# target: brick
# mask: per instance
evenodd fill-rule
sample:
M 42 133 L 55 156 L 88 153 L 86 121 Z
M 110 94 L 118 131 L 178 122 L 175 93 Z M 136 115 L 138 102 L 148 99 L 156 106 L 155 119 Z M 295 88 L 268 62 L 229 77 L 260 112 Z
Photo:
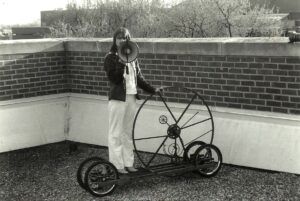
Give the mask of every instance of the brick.
M 289 113 L 299 115 L 300 113 L 300 109 L 298 110 L 294 109 L 290 109 L 289 112 Z
M 241 85 L 246 86 L 255 86 L 255 83 L 252 81 L 241 81 Z
M 235 63 L 228 63 L 224 62 L 223 64 L 222 62 L 222 67 L 234 67 L 235 65 Z
M 167 59 L 176 60 L 178 59 L 178 56 L 176 55 L 167 55 Z
M 261 87 L 270 87 L 271 85 L 271 83 L 269 82 L 255 82 L 256 86 Z
M 266 91 L 266 93 L 279 94 L 280 94 L 280 89 L 272 88 L 267 88 Z
M 250 90 L 250 88 L 248 87 L 240 86 L 242 87 L 237 86 L 236 89 L 236 91 L 247 92 L 251 91 Z
M 225 86 L 227 85 L 223 86 L 222 87 L 223 90 L 234 91 L 235 90 L 235 86 Z
M 222 74 L 214 73 L 209 73 L 209 77 L 212 78 L 221 78 L 222 76 Z
M 237 92 L 230 92 L 230 97 L 243 97 L 243 93 Z
M 263 66 L 264 68 L 271 69 L 277 69 L 278 67 L 278 65 L 276 64 L 269 64 L 265 63 Z
M 265 81 L 279 81 L 279 77 L 277 76 L 265 76 Z
M 286 62 L 286 58 L 284 57 L 279 57 L 275 58 L 271 58 L 271 62 L 274 63 L 285 63 Z
M 300 62 L 300 57 L 290 57 L 292 58 L 288 58 L 286 59 L 286 63 L 294 63 L 299 64 Z
M 297 108 L 297 104 L 296 103 L 286 102 L 282 102 L 282 107 L 293 108 Z
M 228 62 L 240 62 L 241 61 L 240 57 L 238 57 L 228 56 L 227 59 Z
M 235 77 L 238 79 L 245 80 L 250 80 L 250 75 L 248 75 L 239 74 Z
M 300 89 L 300 83 L 288 83 L 288 87 L 286 88 L 293 89 Z
M 242 71 L 241 69 L 231 68 L 229 69 L 229 73 L 239 74 L 243 72 Z
M 296 78 L 294 77 L 280 77 L 279 80 L 281 82 L 295 82 L 296 80 Z
M 249 66 L 249 68 L 262 68 L 263 66 L 263 64 L 261 63 L 250 63 Z
M 215 59 L 213 57 L 205 56 L 201 57 L 201 60 L 204 61 L 213 61 Z
M 251 92 L 260 93 L 264 93 L 265 92 L 265 88 L 256 87 L 252 87 L 250 88 Z
M 236 65 L 233 66 L 240 68 L 247 68 L 249 66 L 248 63 L 238 63 L 240 62 L 234 64 Z
M 294 65 L 283 64 L 279 64 L 278 67 L 279 70 L 294 70 Z
M 196 66 L 197 62 L 193 61 L 185 61 L 184 64 L 188 66 Z
M 261 111 L 266 111 L 271 112 L 272 111 L 271 107 L 266 107 L 258 106 L 257 109 Z
M 272 100 L 273 99 L 273 95 L 269 94 L 260 94 L 257 96 L 261 99 L 268 100 Z
M 262 62 L 263 63 L 271 61 L 270 60 L 270 58 L 266 57 L 255 57 L 255 62 Z
M 283 89 L 282 92 L 282 94 L 287 95 L 297 95 L 297 91 L 296 90 L 288 89 Z
M 273 70 L 273 74 L 275 75 L 284 76 L 288 75 L 288 72 L 285 70 Z
M 214 61 L 226 61 L 226 57 L 224 56 L 215 56 L 214 59 Z
M 300 77 L 300 71 L 289 71 L 288 74 L 290 76 L 295 76 Z
M 257 109 L 256 106 L 250 105 L 242 105 L 242 109 L 256 110 Z
M 241 57 L 241 62 L 248 62 L 246 63 L 250 62 L 254 62 L 254 57 Z
M 226 80 L 222 79 L 214 79 L 213 82 L 215 84 L 220 84 L 221 85 L 226 84 Z
M 255 99 L 258 98 L 258 94 L 254 93 L 246 93 L 244 94 L 245 98 Z
M 300 103 L 300 97 L 290 97 L 290 101 L 293 102 Z
M 273 101 L 267 101 L 266 104 L 268 106 L 277 107 L 281 107 L 281 102 Z
M 22 60 L 16 60 L 16 64 L 24 64 L 28 62 L 28 60 L 24 59 L 20 59 Z
M 221 67 L 222 63 L 220 62 L 209 62 L 209 66 L 214 67 Z
M 184 61 L 176 60 L 177 61 L 173 61 L 174 65 L 184 65 Z
M 289 111 L 287 109 L 274 107 L 272 109 L 273 112 L 283 113 L 287 113 Z
M 256 74 L 256 70 L 254 69 L 243 69 L 242 73 L 243 72 L 245 74 Z

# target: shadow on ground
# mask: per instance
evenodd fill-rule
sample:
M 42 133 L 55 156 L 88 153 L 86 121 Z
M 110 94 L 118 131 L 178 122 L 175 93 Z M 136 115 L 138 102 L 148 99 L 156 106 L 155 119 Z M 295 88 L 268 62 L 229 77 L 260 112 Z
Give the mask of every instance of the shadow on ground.
M 58 143 L 0 154 L 0 201 L 60 201 L 64 200 L 77 201 L 108 200 L 203 200 L 295 200 L 299 200 L 300 196 L 300 176 L 292 174 L 261 171 L 232 166 L 224 165 L 220 172 L 213 178 L 204 178 L 193 173 L 189 173 L 176 177 L 166 177 L 160 176 L 136 180 L 118 187 L 113 194 L 104 198 L 100 198 L 94 197 L 82 189 L 78 184 L 76 180 L 76 172 L 79 165 L 84 159 L 93 156 L 99 156 L 107 159 L 107 149 L 103 148 L 80 145 L 77 150 L 70 152 L 68 142 Z

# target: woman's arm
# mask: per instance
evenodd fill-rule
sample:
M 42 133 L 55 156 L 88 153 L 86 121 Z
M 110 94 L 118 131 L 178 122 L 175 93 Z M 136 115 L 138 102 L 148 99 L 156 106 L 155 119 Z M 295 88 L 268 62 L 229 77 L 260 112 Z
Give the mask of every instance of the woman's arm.
M 118 84 L 122 82 L 123 81 L 123 77 L 125 66 L 126 65 L 118 61 L 119 59 L 117 55 L 110 53 L 105 56 L 104 65 L 104 69 L 106 72 L 108 79 L 112 82 L 116 84 Z

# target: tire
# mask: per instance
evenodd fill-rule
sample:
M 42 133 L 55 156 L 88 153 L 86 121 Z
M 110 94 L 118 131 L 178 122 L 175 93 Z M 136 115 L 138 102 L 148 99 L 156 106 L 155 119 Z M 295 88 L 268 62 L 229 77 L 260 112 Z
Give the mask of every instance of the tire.
M 216 175 L 219 171 L 221 169 L 222 163 L 222 155 L 220 150 L 214 145 L 210 144 L 206 144 L 198 148 L 195 153 L 195 165 L 197 169 L 195 172 L 196 172 L 202 176 L 205 177 L 212 177 Z M 205 165 L 206 164 L 211 164 L 214 166 L 206 168 L 202 168 L 201 165 Z
M 112 180 L 110 181 L 117 180 L 119 177 L 117 170 L 114 165 L 107 161 L 102 160 L 104 161 L 99 161 L 94 163 L 89 167 L 85 173 L 84 182 L 86 186 L 87 191 L 93 195 L 97 197 L 101 197 L 109 195 L 116 189 L 117 185 L 117 183 L 110 185 L 106 191 L 105 185 L 104 187 L 99 186 L 95 189 L 92 185 L 92 182 L 96 182 L 97 179 L 98 186 L 102 181 Z M 101 170 L 101 172 L 94 172 L 97 168 L 98 166 Z M 93 184 L 93 185 L 97 185 L 95 184 Z
M 78 184 L 84 189 L 86 190 L 86 186 L 84 182 L 84 179 L 85 173 L 88 167 L 95 162 L 100 161 L 101 161 L 105 160 L 100 157 L 90 157 L 85 160 L 80 164 L 76 175 Z

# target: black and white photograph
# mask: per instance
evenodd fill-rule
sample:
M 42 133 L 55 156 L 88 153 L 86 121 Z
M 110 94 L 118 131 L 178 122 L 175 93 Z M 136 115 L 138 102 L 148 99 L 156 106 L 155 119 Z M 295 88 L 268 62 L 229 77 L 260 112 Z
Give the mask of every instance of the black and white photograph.
M 300 0 L 0 0 L 0 201 L 214 201 L 300 201 Z

